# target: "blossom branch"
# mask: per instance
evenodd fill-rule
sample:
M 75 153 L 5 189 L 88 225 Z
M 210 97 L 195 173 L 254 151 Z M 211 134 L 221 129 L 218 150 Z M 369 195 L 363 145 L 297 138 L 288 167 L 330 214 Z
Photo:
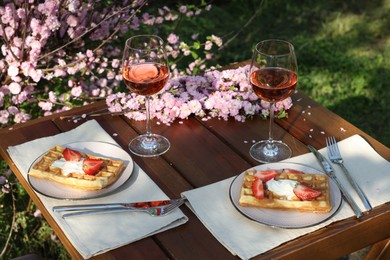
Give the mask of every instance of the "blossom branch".
M 103 19 L 98 23 L 85 31 L 85 32 L 80 35 L 76 37 L 72 40 L 61 46 L 41 56 L 38 60 L 42 60 L 42 59 L 55 53 L 73 43 L 79 40 L 84 37 L 84 36 L 97 28 L 106 21 L 111 18 L 121 13 L 123 13 L 127 10 L 131 8 L 130 6 L 127 6 L 122 8 L 116 12 Z M 137 10 L 140 10 L 143 6 L 142 4 Z M 131 19 L 132 17 L 135 14 L 132 14 Z M 118 31 L 120 30 L 116 30 L 116 32 Z
M 9 39 L 8 38 L 5 30 L 4 25 L 2 21 L 2 19 L 0 19 L 0 22 L 3 33 L 4 40 L 6 44 L 7 47 L 10 47 Z M 11 48 L 9 48 L 11 53 L 15 60 L 18 60 L 18 58 L 14 52 Z
M 244 29 L 250 25 L 250 24 L 259 13 L 260 13 L 262 5 L 263 5 L 264 0 L 262 0 L 259 5 L 259 7 L 256 11 L 248 20 L 244 25 L 245 26 L 241 26 L 239 30 L 229 39 L 217 50 L 220 51 L 226 47 L 241 33 Z
M 13 192 L 12 185 L 10 189 L 10 190 L 12 198 L 12 203 L 13 213 L 11 225 L 9 234 L 8 235 L 6 242 L 2 251 L 0 254 L 0 257 L 2 257 L 5 253 L 11 238 L 12 237 L 13 229 L 16 223 L 16 207 L 15 203 L 16 199 L 14 194 Z

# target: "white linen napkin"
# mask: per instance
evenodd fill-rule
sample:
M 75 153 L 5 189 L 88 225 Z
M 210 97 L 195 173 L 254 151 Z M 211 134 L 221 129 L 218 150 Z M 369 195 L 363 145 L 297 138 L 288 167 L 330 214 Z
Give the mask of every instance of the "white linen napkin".
M 283 243 L 314 231 L 328 225 L 333 222 L 353 216 L 354 214 L 352 210 L 347 203 L 343 203 L 339 211 L 330 219 L 322 223 L 312 227 L 299 229 L 286 229 L 267 226 L 250 220 L 237 211 L 230 200 L 229 193 L 229 189 L 234 177 L 196 189 L 181 193 L 189 201 L 187 204 L 202 222 L 217 239 L 234 255 L 236 255 L 243 259 L 248 259 L 265 252 Z M 370 202 L 373 207 L 377 206 L 390 201 L 390 163 L 380 156 L 361 136 L 356 135 L 339 142 L 341 152 L 346 166 L 356 181 L 364 191 Z M 285 160 L 285 162 L 304 164 L 318 170 L 322 170 L 314 155 L 311 153 L 302 155 Z M 337 176 L 347 189 L 363 211 L 365 210 L 358 196 L 344 176 L 339 166 L 333 165 L 336 172 Z M 319 151 L 327 157 L 326 147 Z
M 63 219 L 60 213 L 51 211 L 53 206 L 68 205 L 122 202 L 160 200 L 169 199 L 164 193 L 149 177 L 142 169 L 135 165 L 133 173 L 128 181 L 115 192 L 107 196 L 86 201 L 72 201 L 55 199 L 44 196 L 37 193 L 37 195 L 64 232 L 72 244 L 84 258 L 88 258 L 133 242 L 180 225 L 188 221 L 188 218 L 183 214 L 181 210 L 176 210 L 168 215 L 161 217 L 153 217 L 143 213 L 119 213 L 98 215 L 78 217 Z M 54 146 L 80 141 L 95 141 L 106 142 L 118 145 L 115 141 L 95 120 L 91 120 L 70 131 L 48 137 L 38 139 L 15 146 L 8 147 L 8 151 L 13 161 L 25 178 L 27 178 L 28 169 L 35 159 Z

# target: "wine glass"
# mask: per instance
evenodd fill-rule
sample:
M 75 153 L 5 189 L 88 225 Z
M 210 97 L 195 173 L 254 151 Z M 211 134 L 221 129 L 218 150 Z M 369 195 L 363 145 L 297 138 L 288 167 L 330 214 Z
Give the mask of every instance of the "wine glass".
M 156 94 L 164 87 L 168 80 L 170 74 L 167 57 L 164 46 L 164 42 L 160 37 L 152 35 L 138 35 L 127 39 L 122 60 L 122 74 L 126 86 L 131 92 L 145 96 L 146 116 L 146 133 L 135 138 L 129 143 L 129 150 L 136 155 L 144 157 L 152 157 L 160 155 L 166 152 L 170 147 L 170 143 L 168 139 L 160 135 L 151 133 L 150 116 L 150 96 Z
M 252 157 L 256 160 L 263 163 L 276 162 L 290 157 L 292 152 L 288 145 L 282 142 L 273 139 L 272 127 L 274 119 L 274 103 L 285 99 L 293 93 L 297 85 L 298 78 L 297 73 L 297 63 L 293 45 L 287 41 L 273 39 L 261 41 L 257 44 L 253 54 L 252 60 L 249 73 L 249 80 L 256 95 L 263 100 L 270 102 L 270 111 L 269 136 L 268 140 L 264 140 L 256 143 L 251 147 L 249 152 Z

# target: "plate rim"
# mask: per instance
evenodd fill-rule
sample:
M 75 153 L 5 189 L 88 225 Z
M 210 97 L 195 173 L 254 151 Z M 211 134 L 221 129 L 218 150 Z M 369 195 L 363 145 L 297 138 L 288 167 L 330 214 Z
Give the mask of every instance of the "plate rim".
M 340 209 L 343 202 L 342 195 L 340 190 L 335 182 L 329 177 L 329 181 L 333 183 L 335 188 L 337 188 L 335 192 L 340 198 L 339 202 L 336 208 L 333 213 L 329 214 L 328 216 L 321 220 L 308 225 L 300 225 L 292 226 L 277 224 L 273 224 L 262 222 L 250 216 L 244 212 L 239 208 L 238 202 L 235 203 L 232 193 L 233 186 L 235 183 L 235 181 L 247 171 L 259 167 L 264 167 L 271 166 L 277 164 L 284 164 L 289 165 L 287 164 L 299 165 L 305 167 L 310 168 L 322 174 L 326 174 L 324 172 L 313 167 L 302 163 L 288 162 L 277 162 L 271 163 L 261 165 L 257 165 L 247 169 L 242 172 L 235 177 L 232 181 L 229 187 L 229 197 L 232 204 L 237 211 L 245 217 L 252 221 L 265 225 L 272 227 L 287 229 L 298 229 L 312 227 L 322 223 L 328 220 L 336 214 Z M 332 205 L 332 211 L 336 206 L 337 205 Z M 284 213 L 288 213 L 287 209 Z M 278 209 L 273 209 L 276 210 Z
M 55 195 L 51 195 L 44 192 L 40 190 L 36 187 L 34 185 L 31 181 L 31 179 L 40 179 L 30 176 L 27 172 L 27 179 L 29 184 L 33 189 L 36 192 L 40 194 L 49 198 L 57 199 L 62 200 L 76 201 L 94 199 L 99 198 L 113 194 L 116 191 L 121 187 L 130 179 L 133 174 L 134 170 L 134 161 L 130 155 L 119 145 L 115 143 L 111 143 L 107 141 L 76 141 L 72 142 L 60 144 L 58 146 L 68 147 L 72 147 L 72 145 L 80 144 L 85 143 L 95 143 L 109 145 L 119 149 L 123 151 L 128 157 L 128 162 L 125 169 L 123 170 L 122 175 L 126 171 L 130 171 L 128 175 L 119 186 L 106 192 L 103 191 L 107 189 L 118 181 L 118 179 L 113 183 L 107 187 L 103 189 L 95 191 L 83 191 L 92 194 L 81 197 L 60 197 Z M 31 168 L 36 162 L 36 161 L 40 159 L 47 151 L 45 151 L 34 160 L 29 167 L 28 171 L 29 173 Z M 80 191 L 80 190 L 64 185 L 62 185 L 71 190 Z M 55 185 L 61 185 L 63 184 L 57 183 Z M 46 180 L 49 181 L 51 180 Z

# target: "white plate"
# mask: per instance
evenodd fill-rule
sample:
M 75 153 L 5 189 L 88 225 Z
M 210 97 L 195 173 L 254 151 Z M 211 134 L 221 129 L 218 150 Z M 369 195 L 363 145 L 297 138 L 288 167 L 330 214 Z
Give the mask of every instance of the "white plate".
M 104 157 L 116 159 L 119 159 L 125 162 L 126 167 L 117 181 L 104 189 L 93 191 L 86 191 L 73 188 L 45 179 L 38 178 L 28 175 L 28 181 L 35 191 L 43 195 L 57 199 L 78 200 L 88 199 L 105 196 L 113 192 L 126 182 L 132 174 L 134 166 L 134 164 L 129 154 L 120 147 L 110 143 L 100 142 L 76 142 L 63 145 L 62 146 L 78 150 L 82 152 Z M 36 161 L 40 159 L 43 156 L 39 156 L 33 163 L 30 168 L 34 165 Z
M 244 174 L 244 171 L 234 179 L 230 187 L 230 197 L 233 204 L 239 212 L 250 219 L 260 223 L 275 227 L 288 228 L 292 229 L 309 227 L 324 222 L 335 214 L 340 207 L 342 200 L 341 192 L 334 181 L 330 179 L 330 193 L 332 208 L 329 213 L 314 213 L 302 212 L 295 210 L 282 210 L 253 207 L 242 207 L 239 203 L 240 192 Z M 261 165 L 251 168 L 252 169 L 260 170 L 273 169 L 282 169 L 287 168 L 302 171 L 306 173 L 325 174 L 308 166 L 302 164 L 288 163 L 271 163 L 269 164 Z

